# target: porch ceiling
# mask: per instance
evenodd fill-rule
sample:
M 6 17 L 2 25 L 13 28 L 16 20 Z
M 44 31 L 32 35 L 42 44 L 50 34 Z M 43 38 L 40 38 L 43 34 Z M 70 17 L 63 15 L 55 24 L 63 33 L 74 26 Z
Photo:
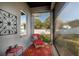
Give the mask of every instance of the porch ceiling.
M 51 7 L 51 2 L 27 2 L 27 4 L 28 4 L 30 8 L 32 13 L 45 12 L 46 12 L 50 11 Z
M 37 7 L 49 6 L 50 7 L 51 6 L 51 2 L 27 2 L 27 4 L 28 4 L 30 8 Z

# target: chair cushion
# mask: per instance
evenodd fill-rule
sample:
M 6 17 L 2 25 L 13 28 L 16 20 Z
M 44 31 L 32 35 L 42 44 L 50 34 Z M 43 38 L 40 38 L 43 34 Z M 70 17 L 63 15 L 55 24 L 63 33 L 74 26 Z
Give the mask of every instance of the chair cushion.
M 34 48 L 36 47 L 32 44 L 31 46 L 24 51 L 23 56 L 51 56 L 53 51 L 52 46 L 48 44 L 44 45 L 44 47 L 40 48 Z
M 36 40 L 33 41 L 33 42 L 36 48 L 43 47 L 44 47 L 44 42 L 40 39 Z

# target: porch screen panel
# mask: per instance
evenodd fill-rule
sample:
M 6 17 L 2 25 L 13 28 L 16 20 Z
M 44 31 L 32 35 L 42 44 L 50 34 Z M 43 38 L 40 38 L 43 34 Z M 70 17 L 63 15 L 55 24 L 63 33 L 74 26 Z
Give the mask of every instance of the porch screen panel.
M 78 56 L 79 54 L 79 3 L 75 2 L 73 3 L 69 3 L 68 6 L 67 4 L 63 10 L 61 10 L 60 14 L 56 17 L 55 22 L 55 42 L 54 40 L 55 44 L 55 45 L 57 49 L 59 54 L 63 56 L 64 55 L 70 56 L 73 55 Z

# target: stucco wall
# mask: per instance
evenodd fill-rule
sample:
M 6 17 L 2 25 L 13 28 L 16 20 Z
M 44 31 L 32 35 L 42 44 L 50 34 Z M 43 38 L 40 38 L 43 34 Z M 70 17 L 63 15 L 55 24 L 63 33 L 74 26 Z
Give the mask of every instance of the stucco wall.
M 24 46 L 24 49 L 28 47 L 31 41 L 30 39 L 31 33 L 31 20 L 30 22 L 31 18 L 30 10 L 27 4 L 25 3 L 20 3 L 22 2 L 18 3 L 20 2 L 16 3 L 0 3 L 0 9 L 2 9 L 13 14 L 17 16 L 17 25 L 18 23 L 17 28 L 17 32 L 18 30 L 17 34 L 12 35 L 0 36 L 0 55 L 5 55 L 5 52 L 8 47 L 8 46 L 12 45 L 13 46 L 16 44 Z M 28 14 L 28 29 L 27 33 L 28 31 L 28 36 L 23 37 L 21 38 L 19 34 L 20 32 L 19 28 L 20 30 L 20 17 L 21 13 L 20 10 L 22 10 L 26 13 Z

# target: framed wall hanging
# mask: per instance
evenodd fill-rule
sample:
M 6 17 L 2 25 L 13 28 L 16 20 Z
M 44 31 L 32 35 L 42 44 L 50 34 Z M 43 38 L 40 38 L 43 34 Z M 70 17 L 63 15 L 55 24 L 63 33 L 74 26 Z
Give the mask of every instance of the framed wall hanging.
M 0 10 L 0 36 L 7 35 L 16 34 L 17 32 L 17 16 L 14 15 L 8 12 L 1 9 Z

